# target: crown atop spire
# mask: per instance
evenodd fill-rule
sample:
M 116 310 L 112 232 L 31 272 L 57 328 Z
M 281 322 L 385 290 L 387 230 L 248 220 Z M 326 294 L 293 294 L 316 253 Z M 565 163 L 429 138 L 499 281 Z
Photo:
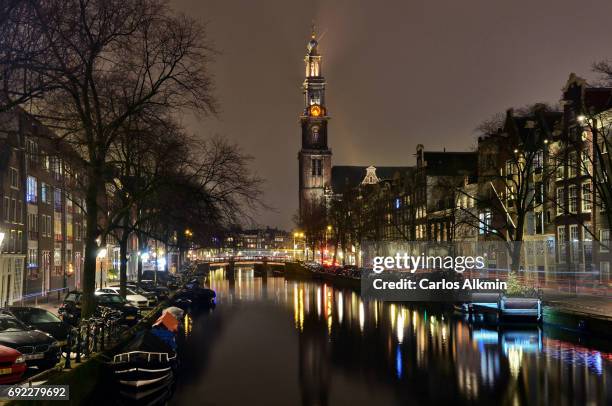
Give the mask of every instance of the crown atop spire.
M 307 45 L 307 50 L 309 55 L 313 56 L 318 55 L 317 50 L 318 43 L 316 39 L 316 27 L 314 22 L 313 20 L 311 27 L 311 38 Z

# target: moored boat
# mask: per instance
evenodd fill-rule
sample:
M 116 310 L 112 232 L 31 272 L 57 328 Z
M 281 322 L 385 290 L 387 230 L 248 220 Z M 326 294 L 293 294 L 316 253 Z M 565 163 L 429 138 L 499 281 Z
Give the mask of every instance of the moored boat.
M 177 359 L 175 351 L 166 343 L 155 335 L 150 331 L 142 332 L 124 348 L 124 352 L 115 355 L 110 365 L 113 375 L 114 380 L 121 386 L 138 390 L 154 385 L 161 386 L 165 381 L 173 379 Z

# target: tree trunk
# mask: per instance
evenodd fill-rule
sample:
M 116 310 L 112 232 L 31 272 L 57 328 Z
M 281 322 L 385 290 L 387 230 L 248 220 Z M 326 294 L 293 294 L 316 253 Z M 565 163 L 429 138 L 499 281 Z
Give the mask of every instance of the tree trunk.
M 96 308 L 94 297 L 98 248 L 96 241 L 98 234 L 98 226 L 97 222 L 98 210 L 97 199 L 99 182 L 100 177 L 96 171 L 92 171 L 87 188 L 86 197 L 86 205 L 87 209 L 86 218 L 85 249 L 85 257 L 83 273 L 83 293 L 81 302 L 82 308 L 82 317 L 85 319 L 94 314 Z
M 120 248 L 120 295 L 125 298 L 127 294 L 126 284 L 127 282 L 127 255 L 128 245 L 129 233 L 124 230 L 121 237 L 119 242 Z M 127 225 L 127 220 L 124 220 L 124 225 Z
M 168 250 L 168 245 L 165 241 L 164 244 L 164 250 L 165 260 L 164 264 L 165 264 L 164 268 L 164 272 L 167 274 L 168 274 L 169 268 L 169 260 L 170 256 Z
M 143 235 L 139 234 L 138 236 L 138 240 L 139 248 L 140 255 L 138 255 L 138 268 L 137 272 L 138 274 L 137 276 L 138 284 L 140 284 L 142 280 L 143 265 L 142 260 L 142 256 L 147 248 L 147 244 L 146 243 L 145 238 Z

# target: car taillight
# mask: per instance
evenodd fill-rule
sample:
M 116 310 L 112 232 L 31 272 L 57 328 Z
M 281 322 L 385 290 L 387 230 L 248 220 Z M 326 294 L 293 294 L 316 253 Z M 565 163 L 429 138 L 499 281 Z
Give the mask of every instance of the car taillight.
M 21 355 L 17 357 L 14 362 L 16 364 L 20 364 L 25 363 L 25 358 Z

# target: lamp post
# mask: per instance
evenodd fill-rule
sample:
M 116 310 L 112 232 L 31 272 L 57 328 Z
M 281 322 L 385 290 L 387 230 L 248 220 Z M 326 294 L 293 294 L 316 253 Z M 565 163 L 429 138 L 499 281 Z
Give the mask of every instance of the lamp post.
M 326 229 L 325 238 L 325 248 L 323 252 L 321 254 L 321 262 L 323 263 L 326 258 L 328 250 L 328 239 L 330 235 L 332 230 L 332 226 L 331 225 L 327 225 Z
M 105 248 L 101 248 L 98 252 L 97 256 L 100 261 L 100 276 L 99 280 L 100 288 L 103 288 L 103 266 L 104 258 L 106 257 L 107 253 L 107 249 Z
M 293 253 L 294 261 L 297 257 L 297 248 L 296 239 L 298 238 L 300 233 L 298 232 L 294 232 L 293 235 Z

